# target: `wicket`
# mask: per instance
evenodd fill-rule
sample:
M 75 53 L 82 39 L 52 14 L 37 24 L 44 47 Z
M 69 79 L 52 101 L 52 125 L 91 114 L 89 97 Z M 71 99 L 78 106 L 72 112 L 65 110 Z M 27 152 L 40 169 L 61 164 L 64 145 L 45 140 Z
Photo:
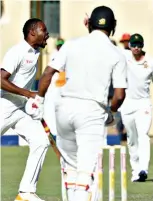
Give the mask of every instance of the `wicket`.
M 104 197 L 103 192 L 103 155 L 103 150 L 109 150 L 109 201 L 115 201 L 115 150 L 118 149 L 120 150 L 120 163 L 121 181 L 121 201 L 127 201 L 127 182 L 126 165 L 126 147 L 124 146 L 119 145 L 115 146 L 106 146 L 102 148 L 98 158 L 98 196 L 98 201 L 106 201 L 102 198 Z

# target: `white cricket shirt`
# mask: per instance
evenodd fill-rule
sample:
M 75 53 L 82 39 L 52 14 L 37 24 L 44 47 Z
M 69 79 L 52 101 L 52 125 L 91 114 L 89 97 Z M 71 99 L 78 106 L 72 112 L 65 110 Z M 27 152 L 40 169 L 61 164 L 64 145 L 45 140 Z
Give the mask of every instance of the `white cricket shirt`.
M 126 94 L 127 98 L 137 99 L 148 98 L 150 97 L 150 85 L 151 81 L 153 78 L 153 60 L 147 53 L 141 61 L 136 61 L 133 56 L 131 51 L 126 51 L 125 54 L 127 61 L 127 71 L 128 87 L 126 91 Z
M 65 97 L 74 97 L 76 98 L 93 100 L 103 104 L 107 104 L 108 91 L 112 75 L 114 88 L 127 88 L 126 79 L 126 59 L 118 49 L 113 45 L 108 37 L 102 32 L 97 30 L 86 36 L 78 38 L 74 40 L 68 41 L 63 45 L 56 56 L 48 65 L 60 71 L 61 68 L 65 68 L 67 82 L 61 89 L 61 95 Z
M 32 86 L 36 73 L 36 69 L 38 58 L 40 53 L 39 51 L 34 49 L 33 49 L 25 40 L 14 46 L 10 49 L 9 50 L 4 57 L 2 64 L 0 68 L 3 69 L 4 69 L 11 74 L 10 78 L 9 79 L 12 83 L 21 88 L 29 89 L 30 90 Z M 2 97 L 6 97 L 11 99 L 14 98 L 16 99 L 17 98 L 23 99 L 24 98 L 18 95 L 12 94 L 8 92 L 3 90 L 3 94 Z

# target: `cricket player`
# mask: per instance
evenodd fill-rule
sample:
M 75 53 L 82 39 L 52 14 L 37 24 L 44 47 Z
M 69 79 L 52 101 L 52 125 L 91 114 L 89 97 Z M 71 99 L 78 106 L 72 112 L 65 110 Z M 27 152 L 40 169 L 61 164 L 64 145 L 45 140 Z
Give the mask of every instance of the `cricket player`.
M 129 46 L 132 51 L 127 50 L 125 55 L 127 60 L 127 71 L 128 87 L 126 91 L 126 97 L 122 106 L 121 107 L 121 113 L 122 117 L 127 133 L 127 139 L 129 151 L 132 170 L 132 175 L 131 182 L 138 181 L 144 181 L 147 179 L 148 169 L 150 158 L 150 139 L 148 135 L 149 130 L 151 125 L 152 115 L 152 106 L 150 96 L 150 89 L 149 91 L 151 81 L 153 77 L 153 59 L 146 53 L 142 49 L 144 45 L 144 40 L 141 35 L 136 33 L 131 36 Z
M 44 160 L 49 144 L 48 138 L 40 121 L 37 121 L 42 118 L 43 112 L 43 104 L 44 98 L 40 97 L 34 92 L 30 91 L 33 82 L 35 78 L 36 71 L 38 58 L 40 53 L 38 48 L 43 48 L 47 45 L 46 41 L 49 36 L 47 29 L 45 25 L 41 20 L 36 18 L 32 18 L 25 22 L 23 29 L 24 40 L 18 44 L 9 49 L 5 55 L 0 69 L 1 75 L 1 87 L 2 91 L 1 104 L 2 108 L 1 113 L 1 125 L 1 135 L 5 132 L 10 128 L 12 128 L 22 137 L 28 142 L 30 150 L 25 169 L 19 188 L 19 193 L 15 199 L 15 201 L 43 201 L 35 194 L 36 190 L 36 187 L 39 176 Z M 29 107 L 31 103 L 38 106 L 38 108 Z M 27 102 L 26 111 L 32 115 L 30 117 L 25 111 L 25 106 Z
M 64 163 L 61 163 L 63 170 L 65 173 L 64 181 L 69 201 L 87 201 L 94 179 L 93 174 L 95 170 L 97 162 L 98 154 L 103 145 L 105 121 L 108 115 L 103 106 L 107 103 L 108 95 L 108 91 L 111 79 L 113 79 L 114 93 L 112 101 L 111 110 L 116 112 L 123 102 L 125 95 L 125 88 L 127 87 L 126 78 L 126 62 L 125 58 L 112 43 L 109 38 L 110 34 L 114 35 L 116 23 L 113 11 L 109 7 L 101 6 L 94 9 L 88 23 L 89 35 L 65 42 L 59 51 L 55 59 L 48 64 L 39 82 L 39 96 L 44 96 L 54 73 L 64 67 L 66 74 L 66 84 L 61 89 L 61 98 L 60 102 L 56 107 L 57 129 L 57 145 L 64 159 Z M 94 193 L 93 191 L 92 198 Z
M 60 96 L 60 87 L 62 87 L 65 83 L 66 82 L 65 77 L 65 73 L 64 71 L 59 73 L 58 72 L 54 74 L 52 81 L 49 86 L 45 96 L 44 107 L 44 118 L 53 135 L 57 135 L 56 123 L 55 110 L 55 106 L 57 101 L 59 100 Z M 64 43 L 64 39 L 60 38 L 57 38 L 56 43 L 56 47 L 55 51 L 51 54 L 49 63 L 50 62 L 55 59 L 56 56 L 58 52 Z
M 121 38 L 120 40 L 121 41 L 119 42 L 123 44 L 123 48 L 127 50 L 131 49 L 129 47 L 130 34 L 128 33 L 124 33 Z

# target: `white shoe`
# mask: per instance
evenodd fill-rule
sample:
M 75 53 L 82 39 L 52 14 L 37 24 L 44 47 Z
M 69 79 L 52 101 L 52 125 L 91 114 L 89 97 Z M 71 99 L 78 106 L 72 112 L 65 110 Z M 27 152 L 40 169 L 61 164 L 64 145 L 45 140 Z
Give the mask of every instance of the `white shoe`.
M 15 199 L 15 201 L 46 201 L 41 199 L 35 194 L 35 193 L 19 193 Z
M 133 170 L 132 173 L 131 183 L 132 182 L 137 182 L 139 179 L 139 172 L 137 170 Z
M 133 175 L 131 179 L 131 182 L 137 182 L 139 179 L 139 175 Z

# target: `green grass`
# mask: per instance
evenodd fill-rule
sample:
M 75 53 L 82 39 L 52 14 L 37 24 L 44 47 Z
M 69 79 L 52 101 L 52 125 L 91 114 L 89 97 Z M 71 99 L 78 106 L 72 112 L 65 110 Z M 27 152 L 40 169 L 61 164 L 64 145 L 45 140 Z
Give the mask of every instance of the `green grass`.
M 28 147 L 2 147 L 1 150 L 1 201 L 13 201 L 17 193 L 18 188 L 24 169 L 28 152 Z M 60 197 L 60 171 L 59 162 L 51 148 L 49 148 L 41 174 L 39 179 L 37 192 L 39 196 L 47 201 L 57 201 L 61 200 Z M 131 171 L 129 163 L 129 158 L 127 158 L 128 192 L 128 201 L 153 201 L 153 155 L 152 153 L 148 181 L 144 183 L 131 183 L 130 179 L 131 177 Z M 104 159 L 104 201 L 108 201 L 108 152 L 105 152 Z M 117 150 L 116 159 L 116 177 L 115 181 L 116 187 L 116 201 L 120 201 L 120 168 L 119 153 Z M 153 145 L 151 151 L 153 154 Z

